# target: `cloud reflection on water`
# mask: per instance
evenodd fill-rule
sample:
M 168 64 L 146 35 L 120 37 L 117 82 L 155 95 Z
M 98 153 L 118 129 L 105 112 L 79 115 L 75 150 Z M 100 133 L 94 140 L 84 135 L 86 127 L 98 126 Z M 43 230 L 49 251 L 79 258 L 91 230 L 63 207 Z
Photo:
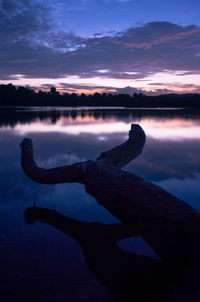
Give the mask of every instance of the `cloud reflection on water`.
M 54 125 L 46 123 L 41 125 L 41 122 L 32 123 L 29 125 L 17 125 L 14 130 L 21 135 L 26 135 L 27 133 L 38 132 L 45 132 L 43 133 L 52 132 L 56 132 L 68 134 L 78 135 L 82 133 L 95 134 L 97 135 L 102 134 L 108 134 L 123 133 L 127 136 L 129 125 L 124 122 L 105 122 L 93 124 L 93 122 L 75 123 L 64 123 L 59 125 L 59 123 Z M 200 139 L 199 123 L 195 123 L 190 121 L 186 121 L 183 123 L 179 120 L 167 123 L 163 122 L 157 122 L 150 120 L 144 120 L 140 123 L 148 136 L 158 139 L 167 140 L 182 140 L 186 139 L 195 138 Z
M 38 185 L 29 181 L 23 176 L 19 166 L 19 157 L 15 156 L 20 153 L 18 146 L 21 140 L 21 136 L 30 136 L 35 144 L 36 148 L 36 159 L 39 165 L 46 167 L 50 167 L 73 163 L 97 158 L 101 152 L 119 144 L 126 140 L 131 122 L 140 123 L 147 135 L 147 141 L 143 152 L 141 156 L 126 167 L 126 169 L 136 173 L 149 180 L 159 182 L 164 181 L 171 182 L 175 179 L 185 179 L 183 180 L 198 178 L 200 171 L 200 158 L 198 150 L 200 149 L 200 135 L 199 126 L 200 122 L 198 116 L 193 119 L 180 115 L 178 118 L 175 112 L 175 117 L 167 115 L 165 119 L 160 116 L 161 112 L 158 111 L 157 115 L 141 111 L 137 114 L 128 110 L 93 110 L 74 109 L 62 112 L 43 112 L 41 116 L 39 111 L 31 110 L 13 113 L 9 124 L 9 119 L 2 122 L 0 134 L 0 139 L 2 147 L 0 151 L 2 162 L 2 178 L 0 194 L 3 200 L 7 199 L 20 198 L 25 194 L 26 198 L 30 199 L 31 194 L 40 199 L 41 195 L 46 201 L 50 197 L 46 190 L 43 186 L 39 189 Z M 64 195 L 68 191 L 63 185 L 58 194 Z
M 18 287 L 13 289 L 16 293 L 23 292 L 25 282 L 35 276 L 34 287 L 38 296 L 44 293 L 43 302 L 46 298 L 47 290 L 43 288 L 44 283 L 53 297 L 58 297 L 60 292 L 66 297 L 73 296 L 73 301 L 78 301 L 80 297 L 73 289 L 78 287 L 85 295 L 94 291 L 100 301 L 110 301 L 108 294 L 87 271 L 80 251 L 74 241 L 49 227 L 39 223 L 29 227 L 24 222 L 24 210 L 36 201 L 36 205 L 57 210 L 65 215 L 83 221 L 96 221 L 106 223 L 112 223 L 118 221 L 85 192 L 80 184 L 62 184 L 54 186 L 41 185 L 33 182 L 24 175 L 20 166 L 20 153 L 19 144 L 24 136 L 30 136 L 33 140 L 35 148 L 35 156 L 37 163 L 44 167 L 49 167 L 70 164 L 74 162 L 97 158 L 100 153 L 122 143 L 126 138 L 131 122 L 140 123 L 146 132 L 147 139 L 143 154 L 124 168 L 160 185 L 188 202 L 200 211 L 199 201 L 200 191 L 199 185 L 200 165 L 200 141 L 199 120 L 198 116 L 194 119 L 181 116 L 169 116 L 165 118 L 159 115 L 135 114 L 130 114 L 129 110 L 109 113 L 106 109 L 103 114 L 98 109 L 94 112 L 83 111 L 77 112 L 75 109 L 71 115 L 68 111 L 65 116 L 61 113 L 39 112 L 9 113 L 0 120 L 0 163 L 1 167 L 0 174 L 1 179 L 0 186 L 0 235 L 12 234 L 16 240 L 1 242 L 3 247 L 0 263 L 7 284 Z M 134 246 L 140 253 L 144 250 L 149 254 L 143 243 L 137 241 Z M 133 243 L 120 242 L 121 247 L 129 250 Z M 32 283 L 27 283 L 27 291 L 33 290 Z M 18 281 L 20 277 L 23 288 L 19 286 Z M 52 279 L 46 278 L 50 275 Z
M 184 111 L 176 113 L 176 110 L 172 110 L 174 115 L 169 115 L 170 111 L 160 110 L 150 110 L 148 114 L 148 110 L 134 110 L 130 111 L 125 109 L 121 109 L 115 110 L 111 109 L 107 111 L 104 109 L 99 110 L 97 109 L 92 110 L 76 109 L 69 109 L 65 111 L 52 111 L 50 116 L 44 111 L 39 112 L 32 110 L 16 112 L 14 123 L 9 122 L 9 115 L 7 121 L 5 117 L 2 118 L 1 131 L 12 129 L 18 135 L 26 135 L 29 133 L 54 133 L 54 132 L 72 135 L 80 135 L 86 133 L 96 135 L 100 137 L 103 135 L 104 139 L 106 139 L 106 134 L 114 134 L 118 133 L 123 134 L 126 139 L 130 123 L 140 123 L 148 137 L 165 140 L 200 139 L 200 133 L 199 129 L 200 123 L 200 117 L 191 118 L 191 115 L 184 117 Z

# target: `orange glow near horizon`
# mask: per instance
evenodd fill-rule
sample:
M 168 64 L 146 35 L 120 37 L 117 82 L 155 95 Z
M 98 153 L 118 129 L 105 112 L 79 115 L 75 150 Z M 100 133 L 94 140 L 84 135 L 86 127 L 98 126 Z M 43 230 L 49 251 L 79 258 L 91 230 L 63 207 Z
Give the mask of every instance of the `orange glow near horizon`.
M 55 79 L 41 78 L 31 78 L 19 77 L 10 81 L 1 81 L 2 84 L 7 84 L 10 82 L 17 86 L 27 86 L 35 87 L 36 90 L 43 90 L 49 91 L 49 88 L 45 87 L 45 85 L 51 86 L 55 86 L 59 92 L 63 93 L 65 92 L 82 94 L 80 93 L 91 94 L 97 92 L 101 93 L 106 92 L 115 92 L 119 88 L 123 88 L 128 86 L 143 90 L 145 93 L 158 91 L 161 89 L 168 89 L 169 92 L 183 93 L 192 92 L 200 92 L 200 74 L 188 74 L 183 71 L 172 71 L 166 70 L 166 71 L 153 74 L 149 75 L 144 78 L 140 79 L 123 79 L 109 78 L 104 75 L 88 78 L 81 78 L 78 76 L 70 76 L 62 78 Z M 64 88 L 64 84 L 68 85 Z
M 79 94 L 79 95 L 83 93 L 84 94 L 88 95 L 90 94 L 99 93 L 101 94 L 105 92 L 105 88 L 101 88 L 85 89 L 80 88 L 76 89 L 67 89 L 57 88 L 57 92 L 58 90 L 61 94 L 66 93 L 72 94 L 73 93 Z M 114 93 L 117 91 L 114 89 L 108 89 L 107 93 L 108 92 L 110 93 Z M 45 91 L 49 91 L 48 89 L 44 90 Z

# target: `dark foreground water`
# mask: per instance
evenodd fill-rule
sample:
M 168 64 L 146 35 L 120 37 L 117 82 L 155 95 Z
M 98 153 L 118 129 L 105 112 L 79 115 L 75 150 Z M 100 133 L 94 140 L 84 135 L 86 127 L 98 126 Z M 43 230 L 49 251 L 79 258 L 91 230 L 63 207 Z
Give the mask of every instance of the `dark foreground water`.
M 97 158 L 101 152 L 119 144 L 127 139 L 131 123 L 140 123 L 148 137 L 143 152 L 139 157 L 124 168 L 156 183 L 170 192 L 192 205 L 196 210 L 200 211 L 200 114 L 194 111 L 180 110 L 137 110 L 114 108 L 116 109 L 65 109 L 38 108 L 30 109 L 20 108 L 16 110 L 0 110 L 0 117 L 0 264 L 0 281 L 2 301 L 32 301 L 36 302 L 45 301 L 59 302 L 70 301 L 78 302 L 87 301 L 119 301 L 118 291 L 112 283 L 108 287 L 107 276 L 113 272 L 113 282 L 115 282 L 114 275 L 120 271 L 115 268 L 115 263 L 110 269 L 106 259 L 111 253 L 112 248 L 107 241 L 102 240 L 102 236 L 106 230 L 100 228 L 96 237 L 90 235 L 90 226 L 88 232 L 88 237 L 83 231 L 85 227 L 84 222 L 95 222 L 107 224 L 112 224 L 119 221 L 97 203 L 95 199 L 88 195 L 81 184 L 40 185 L 30 180 L 23 173 L 20 166 L 20 150 L 19 145 L 24 137 L 30 137 L 34 144 L 36 162 L 43 167 L 51 167 L 83 161 Z M 77 219 L 80 223 L 75 227 L 82 244 L 78 244 L 73 235 L 74 220 L 69 220 L 69 234 L 59 231 L 56 227 L 37 221 L 33 225 L 28 224 L 24 218 L 25 209 L 35 204 L 39 207 L 55 210 L 69 218 Z M 158 258 L 151 248 L 140 238 L 135 237 L 118 241 L 117 245 L 124 251 L 124 255 L 145 255 L 154 259 Z M 139 271 L 126 271 L 123 265 L 121 278 L 125 280 L 133 278 Z M 90 223 L 91 229 L 95 228 L 99 225 Z M 98 247 L 98 235 L 101 239 L 101 247 Z M 101 276 L 97 268 L 99 262 L 101 266 Z M 125 294 L 123 301 L 128 299 Z M 116 262 L 116 267 L 122 265 Z

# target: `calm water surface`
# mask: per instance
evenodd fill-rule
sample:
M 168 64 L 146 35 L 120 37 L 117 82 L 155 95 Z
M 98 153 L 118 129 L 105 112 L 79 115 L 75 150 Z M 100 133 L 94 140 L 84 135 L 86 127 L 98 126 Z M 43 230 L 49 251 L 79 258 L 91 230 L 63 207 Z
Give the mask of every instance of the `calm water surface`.
M 98 204 L 95 199 L 85 193 L 84 186 L 77 184 L 43 185 L 33 182 L 24 175 L 20 167 L 20 150 L 19 145 L 24 137 L 29 137 L 33 140 L 36 162 L 43 167 L 54 167 L 97 158 L 100 153 L 127 140 L 131 123 L 139 123 L 143 128 L 147 136 L 146 144 L 142 153 L 139 157 L 124 168 L 154 182 L 185 201 L 200 212 L 200 113 L 183 110 L 137 110 L 116 108 L 112 109 L 66 109 L 36 108 L 30 109 L 20 108 L 16 110 L 0 110 L 0 164 L 1 168 L 0 197 L 0 265 L 1 269 L 0 276 L 4 301 L 69 301 L 118 301 L 109 291 L 94 275 L 88 268 L 81 248 L 73 238 L 44 223 L 38 221 L 31 225 L 27 224 L 24 218 L 24 211 L 35 202 L 37 206 L 55 210 L 64 215 L 78 220 L 82 222 L 97 222 L 111 224 L 119 221 Z M 142 254 L 155 258 L 156 256 L 149 246 L 140 238 L 130 238 L 117 243 L 123 250 L 131 253 Z

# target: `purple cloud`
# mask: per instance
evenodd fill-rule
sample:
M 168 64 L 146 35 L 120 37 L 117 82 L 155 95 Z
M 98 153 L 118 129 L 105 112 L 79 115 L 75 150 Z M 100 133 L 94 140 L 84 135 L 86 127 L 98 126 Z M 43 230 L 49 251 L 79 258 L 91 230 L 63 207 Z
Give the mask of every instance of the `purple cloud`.
M 60 28 L 59 25 L 53 23 L 50 17 L 52 13 L 36 1 L 12 0 L 4 0 L 0 2 L 0 25 L 2 29 L 0 34 L 0 38 L 2 42 L 0 48 L 0 62 L 1 66 L 0 79 L 11 80 L 13 75 L 21 74 L 31 78 L 58 78 L 73 75 L 86 78 L 97 76 L 120 79 L 142 79 L 154 73 L 169 70 L 180 71 L 179 76 L 190 74 L 200 73 L 200 27 L 194 25 L 185 27 L 167 22 L 153 22 L 139 27 L 131 28 L 125 31 L 102 37 L 97 35 L 91 38 L 85 38 L 79 37 Z M 103 73 L 99 72 L 101 70 L 107 70 Z

